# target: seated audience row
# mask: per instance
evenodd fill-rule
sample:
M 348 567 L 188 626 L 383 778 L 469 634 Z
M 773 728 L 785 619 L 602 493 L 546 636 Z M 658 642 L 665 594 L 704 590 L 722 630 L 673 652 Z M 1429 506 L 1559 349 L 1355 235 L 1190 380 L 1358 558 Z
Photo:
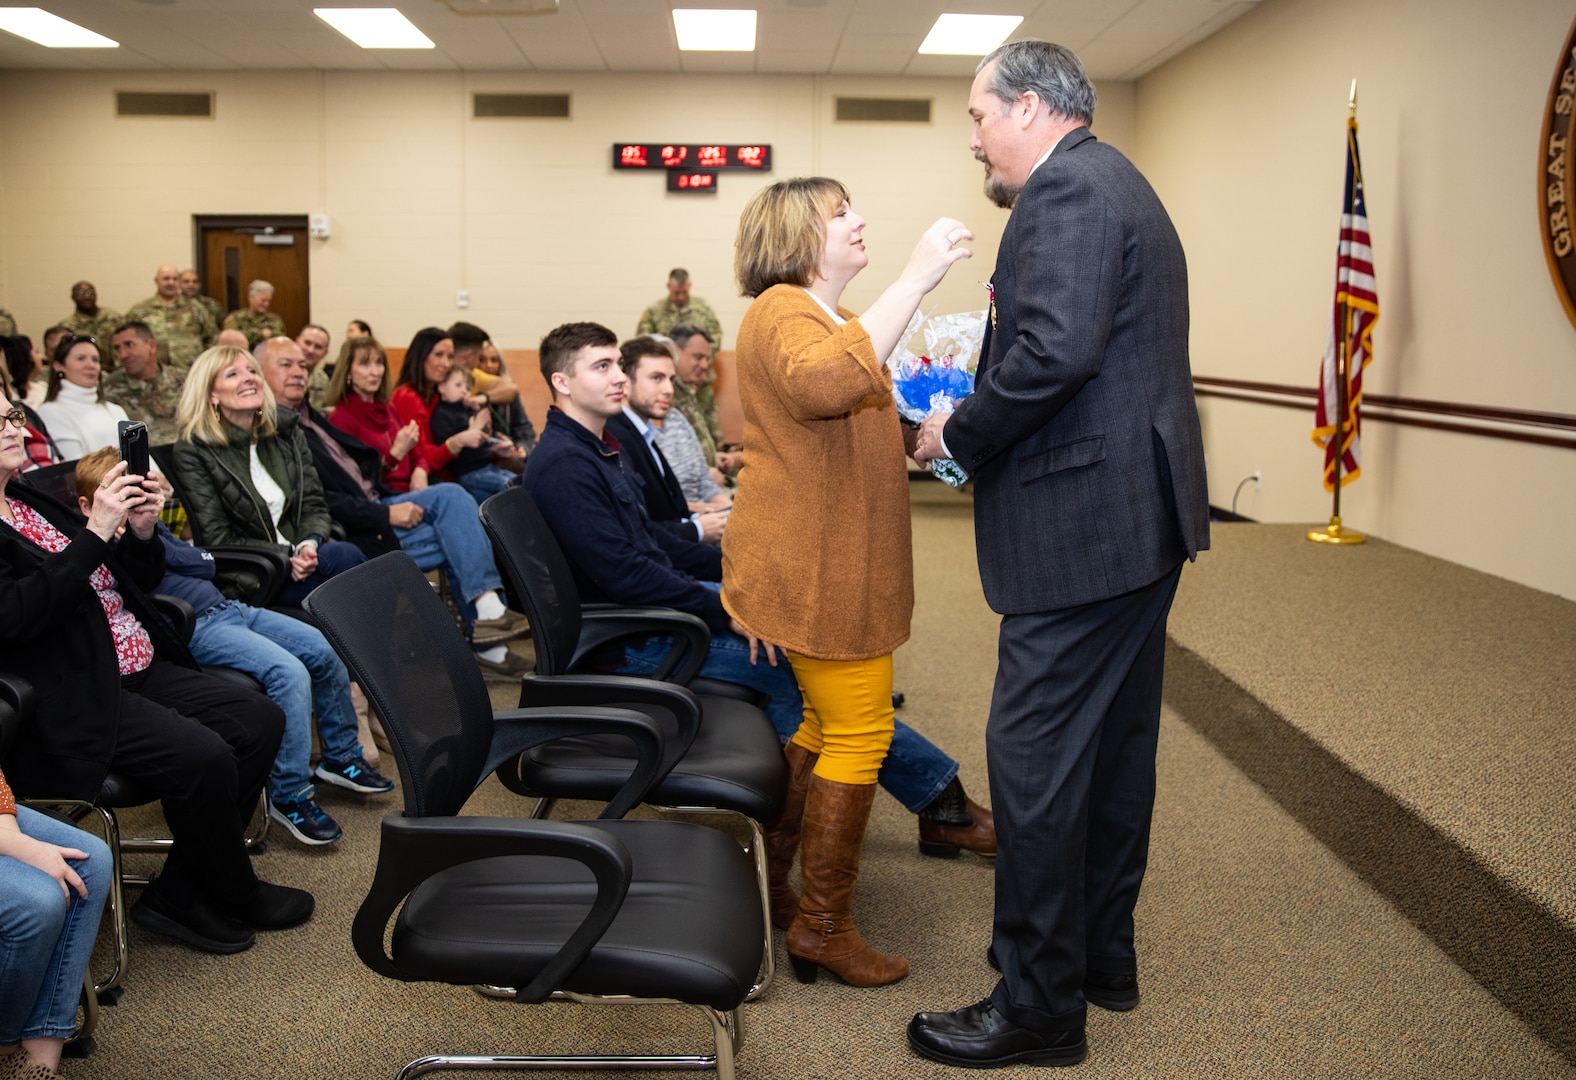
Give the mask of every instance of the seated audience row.
M 94 487 L 86 524 L 69 508 L 15 480 L 24 465 L 25 414 L 8 401 L 0 418 L 0 609 L 0 640 L 7 669 L 25 673 L 35 686 L 39 714 L 58 721 L 30 726 L 14 746 L 9 762 L 18 795 L 93 800 L 111 769 L 160 797 L 174 843 L 158 875 L 130 912 L 134 922 L 207 951 L 230 954 L 251 947 L 257 930 L 278 930 L 304 923 L 314 908 L 309 892 L 260 882 L 245 851 L 244 834 L 277 754 L 286 723 L 282 711 L 266 697 L 199 671 L 193 656 L 152 605 L 149 595 L 165 575 L 165 548 L 155 531 L 163 497 L 156 479 L 127 476 L 118 463 Z

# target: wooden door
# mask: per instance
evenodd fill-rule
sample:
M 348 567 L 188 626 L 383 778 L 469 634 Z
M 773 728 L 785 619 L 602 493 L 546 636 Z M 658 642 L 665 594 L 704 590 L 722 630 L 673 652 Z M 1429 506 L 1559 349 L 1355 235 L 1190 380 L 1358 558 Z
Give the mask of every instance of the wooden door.
M 226 313 L 246 308 L 246 289 L 253 280 L 269 281 L 275 288 L 270 310 L 282 317 L 288 334 L 294 338 L 310 318 L 308 239 L 305 217 L 297 219 L 227 219 L 221 222 L 198 222 L 200 264 L 198 268 L 204 292 L 223 305 Z

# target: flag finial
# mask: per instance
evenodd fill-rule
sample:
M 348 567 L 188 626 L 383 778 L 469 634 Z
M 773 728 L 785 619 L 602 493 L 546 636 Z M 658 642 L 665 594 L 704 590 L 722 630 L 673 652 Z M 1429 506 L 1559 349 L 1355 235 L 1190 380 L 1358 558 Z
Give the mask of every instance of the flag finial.
M 1357 87 L 1357 80 L 1354 78 L 1351 83 L 1349 98 L 1349 111 L 1350 115 L 1354 120 L 1356 113 L 1358 100 Z

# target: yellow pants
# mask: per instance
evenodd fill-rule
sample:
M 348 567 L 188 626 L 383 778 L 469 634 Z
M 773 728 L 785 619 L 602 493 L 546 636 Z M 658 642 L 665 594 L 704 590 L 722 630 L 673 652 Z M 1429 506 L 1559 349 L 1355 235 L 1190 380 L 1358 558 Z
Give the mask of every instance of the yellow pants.
M 819 660 L 788 651 L 788 657 L 805 702 L 803 722 L 791 741 L 819 756 L 813 772 L 824 779 L 851 785 L 874 784 L 893 737 L 894 713 L 892 704 L 893 662 L 891 654 L 867 660 L 847 661 Z

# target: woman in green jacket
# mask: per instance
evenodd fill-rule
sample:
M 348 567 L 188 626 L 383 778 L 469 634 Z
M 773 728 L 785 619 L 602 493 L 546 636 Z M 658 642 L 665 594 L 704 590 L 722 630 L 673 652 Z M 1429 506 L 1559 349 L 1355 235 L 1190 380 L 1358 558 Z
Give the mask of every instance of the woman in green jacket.
M 293 412 L 280 412 L 254 358 L 242 349 L 224 346 L 207 349 L 194 362 L 187 375 L 177 413 L 178 440 L 174 447 L 176 479 L 195 532 L 205 547 L 228 545 L 270 548 L 288 554 L 292 577 L 273 602 L 281 606 L 296 605 L 322 581 L 366 559 L 353 543 L 329 540 L 330 516 L 306 438 Z M 219 582 L 228 595 L 238 587 L 236 581 Z

